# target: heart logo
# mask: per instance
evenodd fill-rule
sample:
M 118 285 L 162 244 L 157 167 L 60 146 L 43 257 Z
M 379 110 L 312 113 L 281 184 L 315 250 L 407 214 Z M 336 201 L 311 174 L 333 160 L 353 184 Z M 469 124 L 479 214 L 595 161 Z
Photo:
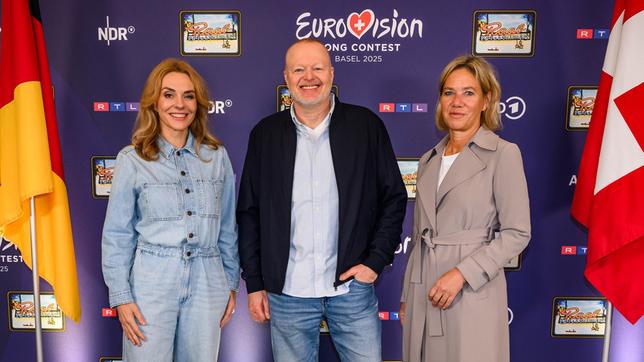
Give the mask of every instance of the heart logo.
M 375 19 L 375 16 L 372 10 L 366 9 L 359 14 L 355 12 L 351 13 L 348 18 L 348 28 L 349 32 L 353 34 L 356 38 L 360 39 L 362 35 L 368 31 L 372 26 Z

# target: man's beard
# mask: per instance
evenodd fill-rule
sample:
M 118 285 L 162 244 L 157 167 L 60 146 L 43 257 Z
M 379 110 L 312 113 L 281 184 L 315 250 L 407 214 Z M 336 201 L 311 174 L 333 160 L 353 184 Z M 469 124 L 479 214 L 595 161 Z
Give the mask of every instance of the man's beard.
M 320 95 L 320 96 L 314 99 L 300 99 L 300 97 L 294 93 L 291 94 L 291 99 L 292 97 L 293 102 L 306 107 L 315 106 L 320 104 L 328 99 L 330 95 L 330 88 L 329 91 Z

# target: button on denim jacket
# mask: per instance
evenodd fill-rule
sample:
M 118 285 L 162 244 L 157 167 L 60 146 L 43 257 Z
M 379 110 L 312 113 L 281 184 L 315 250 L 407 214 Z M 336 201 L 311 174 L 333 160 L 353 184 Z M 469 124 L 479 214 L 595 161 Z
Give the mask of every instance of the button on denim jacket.
M 227 283 L 231 290 L 237 290 L 239 285 L 239 262 L 235 213 L 235 178 L 227 152 L 222 145 L 215 151 L 206 146 L 201 146 L 199 157 L 195 151 L 194 138 L 190 133 L 185 147 L 177 150 L 160 136 L 158 141 L 160 150 L 157 161 L 146 161 L 139 157 L 132 146 L 125 147 L 117 156 L 110 196 L 103 230 L 102 245 L 102 263 L 105 282 L 109 289 L 110 307 L 133 302 L 129 279 L 136 248 L 139 242 L 166 247 L 182 247 L 215 248 L 220 254 Z

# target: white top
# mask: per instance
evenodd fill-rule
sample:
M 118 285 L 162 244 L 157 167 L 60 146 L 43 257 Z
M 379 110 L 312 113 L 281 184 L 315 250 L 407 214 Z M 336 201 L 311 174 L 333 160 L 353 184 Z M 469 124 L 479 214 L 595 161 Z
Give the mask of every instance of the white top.
M 329 128 L 334 107 L 334 98 L 331 98 L 331 108 L 324 121 L 314 129 L 307 127 L 298 120 L 292 106 L 291 115 L 297 131 L 297 141 L 292 192 L 291 231 L 290 250 L 283 293 L 295 297 L 324 297 L 340 295 L 350 291 L 346 283 L 334 288 L 335 274 L 337 267 L 337 255 L 339 224 L 339 199 L 329 139 Z
M 443 154 L 441 158 L 441 164 L 439 172 L 439 178 L 437 186 L 437 191 L 450 168 L 460 153 L 452 154 L 454 155 L 445 156 L 443 152 Z

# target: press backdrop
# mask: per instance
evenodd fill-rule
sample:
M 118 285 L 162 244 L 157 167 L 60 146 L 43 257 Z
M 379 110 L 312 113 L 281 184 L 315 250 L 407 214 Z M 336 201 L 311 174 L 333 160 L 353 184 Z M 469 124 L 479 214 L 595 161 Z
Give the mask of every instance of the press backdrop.
M 568 318 L 569 324 L 553 326 L 553 315 L 560 308 L 588 305 L 573 301 L 599 295 L 583 278 L 586 234 L 571 221 L 569 210 L 590 111 L 606 48 L 612 8 L 612 1 L 462 1 L 264 1 L 104 1 L 61 0 L 40 2 L 55 94 L 76 251 L 83 316 L 79 325 L 66 320 L 64 331 L 44 333 L 44 353 L 47 361 L 92 361 L 121 355 L 121 331 L 118 319 L 111 315 L 101 272 L 100 240 L 107 200 L 99 197 L 105 185 L 94 185 L 92 156 L 115 156 L 129 141 L 141 88 L 151 68 L 165 57 L 184 57 L 206 78 L 214 102 L 208 126 L 225 143 L 238 176 L 245 156 L 249 131 L 261 118 L 278 110 L 285 48 L 298 38 L 314 35 L 330 47 L 335 69 L 335 82 L 341 101 L 367 106 L 383 118 L 398 158 L 417 158 L 444 136 L 434 128 L 433 111 L 437 97 L 436 83 L 441 68 L 455 56 L 475 52 L 485 55 L 498 70 L 502 87 L 503 138 L 518 144 L 523 154 L 530 195 L 532 218 L 532 239 L 519 264 L 507 272 L 512 361 L 600 361 L 602 339 L 579 335 L 602 332 L 602 301 L 597 316 L 585 325 L 583 318 Z M 34 360 L 34 332 L 16 330 L 10 325 L 9 292 L 29 292 L 32 277 L 9 242 L 3 240 L 0 249 L 0 309 L 8 311 L 0 314 L 0 361 Z M 401 360 L 401 330 L 397 315 L 402 276 L 407 259 L 414 200 L 409 200 L 400 249 L 393 264 L 382 273 L 376 285 L 382 322 L 382 348 L 384 360 Z M 223 332 L 220 361 L 271 361 L 269 326 L 254 324 L 246 312 L 246 294 L 243 283 L 235 316 Z M 612 361 L 644 361 L 644 326 L 630 326 L 617 314 L 614 321 Z M 198 33 L 214 41 L 199 43 L 184 35 L 185 28 L 203 22 L 216 31 Z M 328 335 L 321 336 L 321 361 L 338 361 Z M 52 289 L 43 281 L 44 291 Z

